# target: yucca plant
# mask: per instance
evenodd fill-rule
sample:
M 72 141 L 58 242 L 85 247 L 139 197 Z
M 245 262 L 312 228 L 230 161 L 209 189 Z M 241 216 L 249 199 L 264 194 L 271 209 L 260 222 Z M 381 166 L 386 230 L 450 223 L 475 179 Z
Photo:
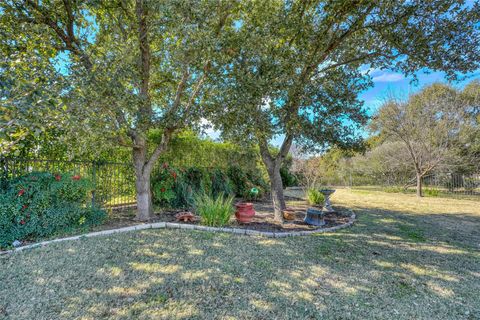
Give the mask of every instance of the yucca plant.
M 208 226 L 222 226 L 228 223 L 231 217 L 234 212 L 233 203 L 233 197 L 229 196 L 225 197 L 223 193 L 221 193 L 215 198 L 207 194 L 197 194 L 194 199 L 194 203 L 196 212 L 201 218 L 201 223 Z

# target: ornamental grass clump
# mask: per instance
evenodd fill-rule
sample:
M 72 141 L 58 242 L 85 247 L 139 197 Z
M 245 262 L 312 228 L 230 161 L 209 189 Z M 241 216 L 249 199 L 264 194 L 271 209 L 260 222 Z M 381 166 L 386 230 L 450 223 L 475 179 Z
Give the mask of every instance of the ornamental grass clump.
M 214 198 L 215 197 L 205 194 L 197 194 L 194 199 L 194 204 L 196 212 L 201 218 L 201 223 L 208 226 L 223 226 L 229 222 L 230 218 L 234 212 L 233 203 L 233 197 L 229 196 L 225 197 L 223 193 Z

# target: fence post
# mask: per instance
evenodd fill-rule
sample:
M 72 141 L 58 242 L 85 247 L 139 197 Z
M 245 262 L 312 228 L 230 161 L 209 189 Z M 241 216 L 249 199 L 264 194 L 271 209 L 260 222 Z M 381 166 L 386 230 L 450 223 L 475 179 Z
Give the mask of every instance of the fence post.
M 92 202 L 92 208 L 96 207 L 95 206 L 96 200 L 96 184 L 97 186 L 96 179 L 96 169 L 97 163 L 98 162 L 94 161 L 92 163 L 92 180 L 93 186 L 91 202 Z

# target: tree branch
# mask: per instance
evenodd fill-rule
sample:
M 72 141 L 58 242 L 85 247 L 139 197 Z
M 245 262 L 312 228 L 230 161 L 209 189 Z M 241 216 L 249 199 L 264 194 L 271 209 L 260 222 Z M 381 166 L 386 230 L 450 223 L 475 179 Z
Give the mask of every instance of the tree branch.
M 162 139 L 160 143 L 157 146 L 147 162 L 144 167 L 144 172 L 151 172 L 152 169 L 154 165 L 162 153 L 167 149 L 168 145 L 169 142 L 174 131 L 170 129 L 166 129 L 162 135 Z

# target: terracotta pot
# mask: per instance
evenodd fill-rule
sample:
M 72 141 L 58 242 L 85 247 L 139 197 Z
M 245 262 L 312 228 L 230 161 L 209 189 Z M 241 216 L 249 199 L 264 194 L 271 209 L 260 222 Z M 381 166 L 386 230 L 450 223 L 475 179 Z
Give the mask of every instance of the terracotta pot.
M 238 203 L 235 205 L 236 209 L 236 210 L 235 214 L 236 218 L 239 223 L 247 223 L 251 222 L 252 219 L 255 214 L 255 212 L 253 208 L 253 203 Z
M 285 220 L 294 220 L 296 217 L 295 210 L 294 210 L 290 208 L 285 208 L 287 209 L 283 210 L 283 216 Z

